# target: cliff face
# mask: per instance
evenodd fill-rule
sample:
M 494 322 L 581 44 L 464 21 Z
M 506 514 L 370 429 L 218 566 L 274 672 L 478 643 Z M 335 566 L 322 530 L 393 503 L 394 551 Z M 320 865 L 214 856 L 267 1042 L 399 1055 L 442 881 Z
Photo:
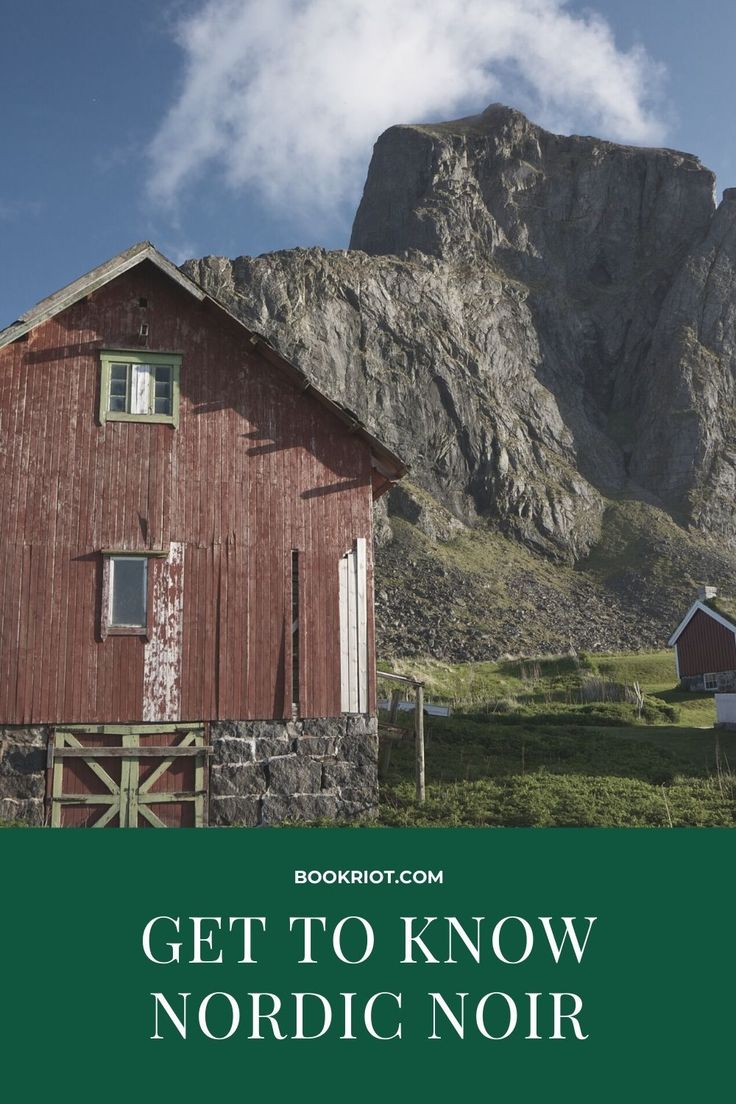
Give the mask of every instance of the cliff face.
M 495 104 L 480 116 L 437 126 L 391 128 L 378 142 L 352 235 L 351 248 L 384 255 L 414 248 L 449 261 L 469 260 L 481 271 L 490 267 L 521 283 L 539 349 L 527 368 L 552 396 L 573 442 L 576 467 L 592 486 L 606 494 L 619 494 L 634 480 L 688 519 L 698 516 L 697 504 L 689 500 L 690 492 L 707 478 L 699 454 L 713 451 L 713 428 L 705 425 L 713 412 L 687 381 L 692 373 L 682 341 L 704 340 L 702 307 L 705 295 L 711 298 L 709 315 L 717 317 L 729 284 L 721 246 L 733 220 L 720 211 L 714 219 L 714 176 L 692 156 L 671 151 L 628 148 L 594 139 L 550 135 L 510 109 Z M 683 434 L 661 421 L 674 409 L 691 414 Z M 721 267 L 716 275 L 709 271 L 717 256 Z
M 676 521 L 712 531 L 734 544 L 736 474 L 734 376 L 736 309 L 732 288 L 736 254 L 736 202 L 729 197 L 714 211 L 714 176 L 690 154 L 620 146 L 593 138 L 552 136 L 509 108 L 494 105 L 478 116 L 443 124 L 393 127 L 378 139 L 348 251 L 295 250 L 233 261 L 210 257 L 187 263 L 186 270 L 311 374 L 319 385 L 349 405 L 412 465 L 413 479 L 467 525 L 487 518 L 527 544 L 574 563 L 599 541 L 606 499 L 634 496 L 664 508 Z
M 584 550 L 596 534 L 600 510 L 599 495 L 577 470 L 575 440 L 550 389 L 540 382 L 534 367 L 541 358 L 539 338 L 523 287 L 494 271 L 413 254 L 407 258 L 369 257 L 360 252 L 330 253 L 315 249 L 227 261 L 209 258 L 188 267 L 193 276 L 226 300 L 245 322 L 269 336 L 286 355 L 305 366 L 322 388 L 346 403 L 410 464 L 415 480 L 467 524 L 485 515 L 496 517 L 530 542 L 553 546 L 561 552 Z
M 705 234 L 690 249 L 669 288 L 653 330 L 651 350 L 636 385 L 642 408 L 641 431 L 632 454 L 632 469 L 641 481 L 654 486 L 673 514 L 734 548 L 736 529 L 736 190 L 728 189 Z
M 616 550 L 646 548 L 679 564 L 669 592 L 668 571 L 657 574 L 661 602 L 649 606 L 648 644 L 665 634 L 709 547 L 722 558 L 709 563 L 713 576 L 732 574 L 736 549 L 736 295 L 736 193 L 728 193 L 715 211 L 713 174 L 690 155 L 671 150 L 622 147 L 598 139 L 550 135 L 513 110 L 494 104 L 481 115 L 444 124 L 391 127 L 377 142 L 348 251 L 298 250 L 234 259 L 206 257 L 184 268 L 356 413 L 410 463 L 415 488 L 394 493 L 390 508 L 436 540 L 468 527 L 494 530 L 580 570 L 605 563 L 604 606 L 636 591 L 639 620 L 648 591 L 617 572 L 608 539 L 615 516 Z M 610 503 L 630 501 L 642 504 L 635 525 Z M 658 511 L 652 528 L 646 510 Z M 667 539 L 653 539 L 662 526 Z

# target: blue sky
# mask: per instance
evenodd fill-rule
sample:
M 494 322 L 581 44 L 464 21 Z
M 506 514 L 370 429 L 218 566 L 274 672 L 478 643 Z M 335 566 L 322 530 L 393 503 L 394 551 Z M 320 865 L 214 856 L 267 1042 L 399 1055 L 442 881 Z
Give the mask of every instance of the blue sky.
M 392 122 L 450 118 L 479 111 L 495 99 L 521 107 L 537 121 L 556 129 L 689 150 L 718 173 L 718 189 L 736 184 L 732 73 L 736 33 L 736 6 L 728 0 L 595 0 L 588 4 L 555 0 L 447 0 L 122 0 L 0 0 L 0 110 L 4 142 L 0 180 L 0 326 L 8 323 L 40 298 L 137 240 L 148 238 L 175 260 L 217 252 L 232 256 L 311 244 L 344 249 L 375 137 Z

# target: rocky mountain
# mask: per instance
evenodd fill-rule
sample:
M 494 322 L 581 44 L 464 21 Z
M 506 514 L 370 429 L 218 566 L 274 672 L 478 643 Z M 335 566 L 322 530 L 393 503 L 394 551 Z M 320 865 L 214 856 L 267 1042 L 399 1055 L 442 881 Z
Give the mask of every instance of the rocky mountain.
M 694 156 L 670 150 L 626 147 L 590 137 L 552 135 L 511 109 L 494 104 L 480 115 L 448 123 L 391 127 L 377 141 L 348 251 L 294 250 L 232 260 L 212 256 L 185 264 L 185 269 L 376 430 L 412 466 L 410 481 L 392 493 L 382 526 L 378 604 L 384 650 L 480 657 L 506 651 L 654 645 L 666 637 L 696 581 L 730 583 L 736 561 L 736 298 L 732 291 L 736 258 L 736 192 L 727 191 L 716 210 L 713 175 Z

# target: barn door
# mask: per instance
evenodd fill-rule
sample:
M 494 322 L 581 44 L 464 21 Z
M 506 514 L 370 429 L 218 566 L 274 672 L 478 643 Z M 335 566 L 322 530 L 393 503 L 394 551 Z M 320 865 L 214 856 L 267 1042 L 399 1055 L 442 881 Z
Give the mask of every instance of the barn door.
M 340 633 L 341 655 L 341 711 L 351 713 L 366 713 L 368 709 L 367 592 L 366 545 L 365 538 L 357 538 L 353 549 L 340 558 Z
M 114 726 L 103 726 L 93 729 L 56 729 L 50 748 L 51 822 L 54 827 L 196 827 L 206 824 L 206 753 L 204 730 L 201 726 L 147 726 L 138 731 Z

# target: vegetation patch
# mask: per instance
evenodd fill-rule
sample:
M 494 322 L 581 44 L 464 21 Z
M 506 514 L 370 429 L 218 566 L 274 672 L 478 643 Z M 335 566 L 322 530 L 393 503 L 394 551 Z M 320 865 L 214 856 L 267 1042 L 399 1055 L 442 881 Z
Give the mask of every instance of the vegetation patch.
M 443 699 L 453 704 L 450 718 L 425 718 L 427 799 L 423 805 L 416 804 L 413 779 L 414 755 L 410 713 L 398 715 L 407 732 L 406 739 L 393 743 L 387 768 L 383 771 L 379 824 L 389 826 L 564 827 L 736 827 L 736 739 L 736 733 L 715 730 L 713 695 L 688 694 L 677 689 L 671 652 L 637 654 L 554 656 L 476 664 L 405 661 L 393 666 L 425 679 L 427 701 Z M 641 700 L 628 700 L 633 686 L 638 686 Z

